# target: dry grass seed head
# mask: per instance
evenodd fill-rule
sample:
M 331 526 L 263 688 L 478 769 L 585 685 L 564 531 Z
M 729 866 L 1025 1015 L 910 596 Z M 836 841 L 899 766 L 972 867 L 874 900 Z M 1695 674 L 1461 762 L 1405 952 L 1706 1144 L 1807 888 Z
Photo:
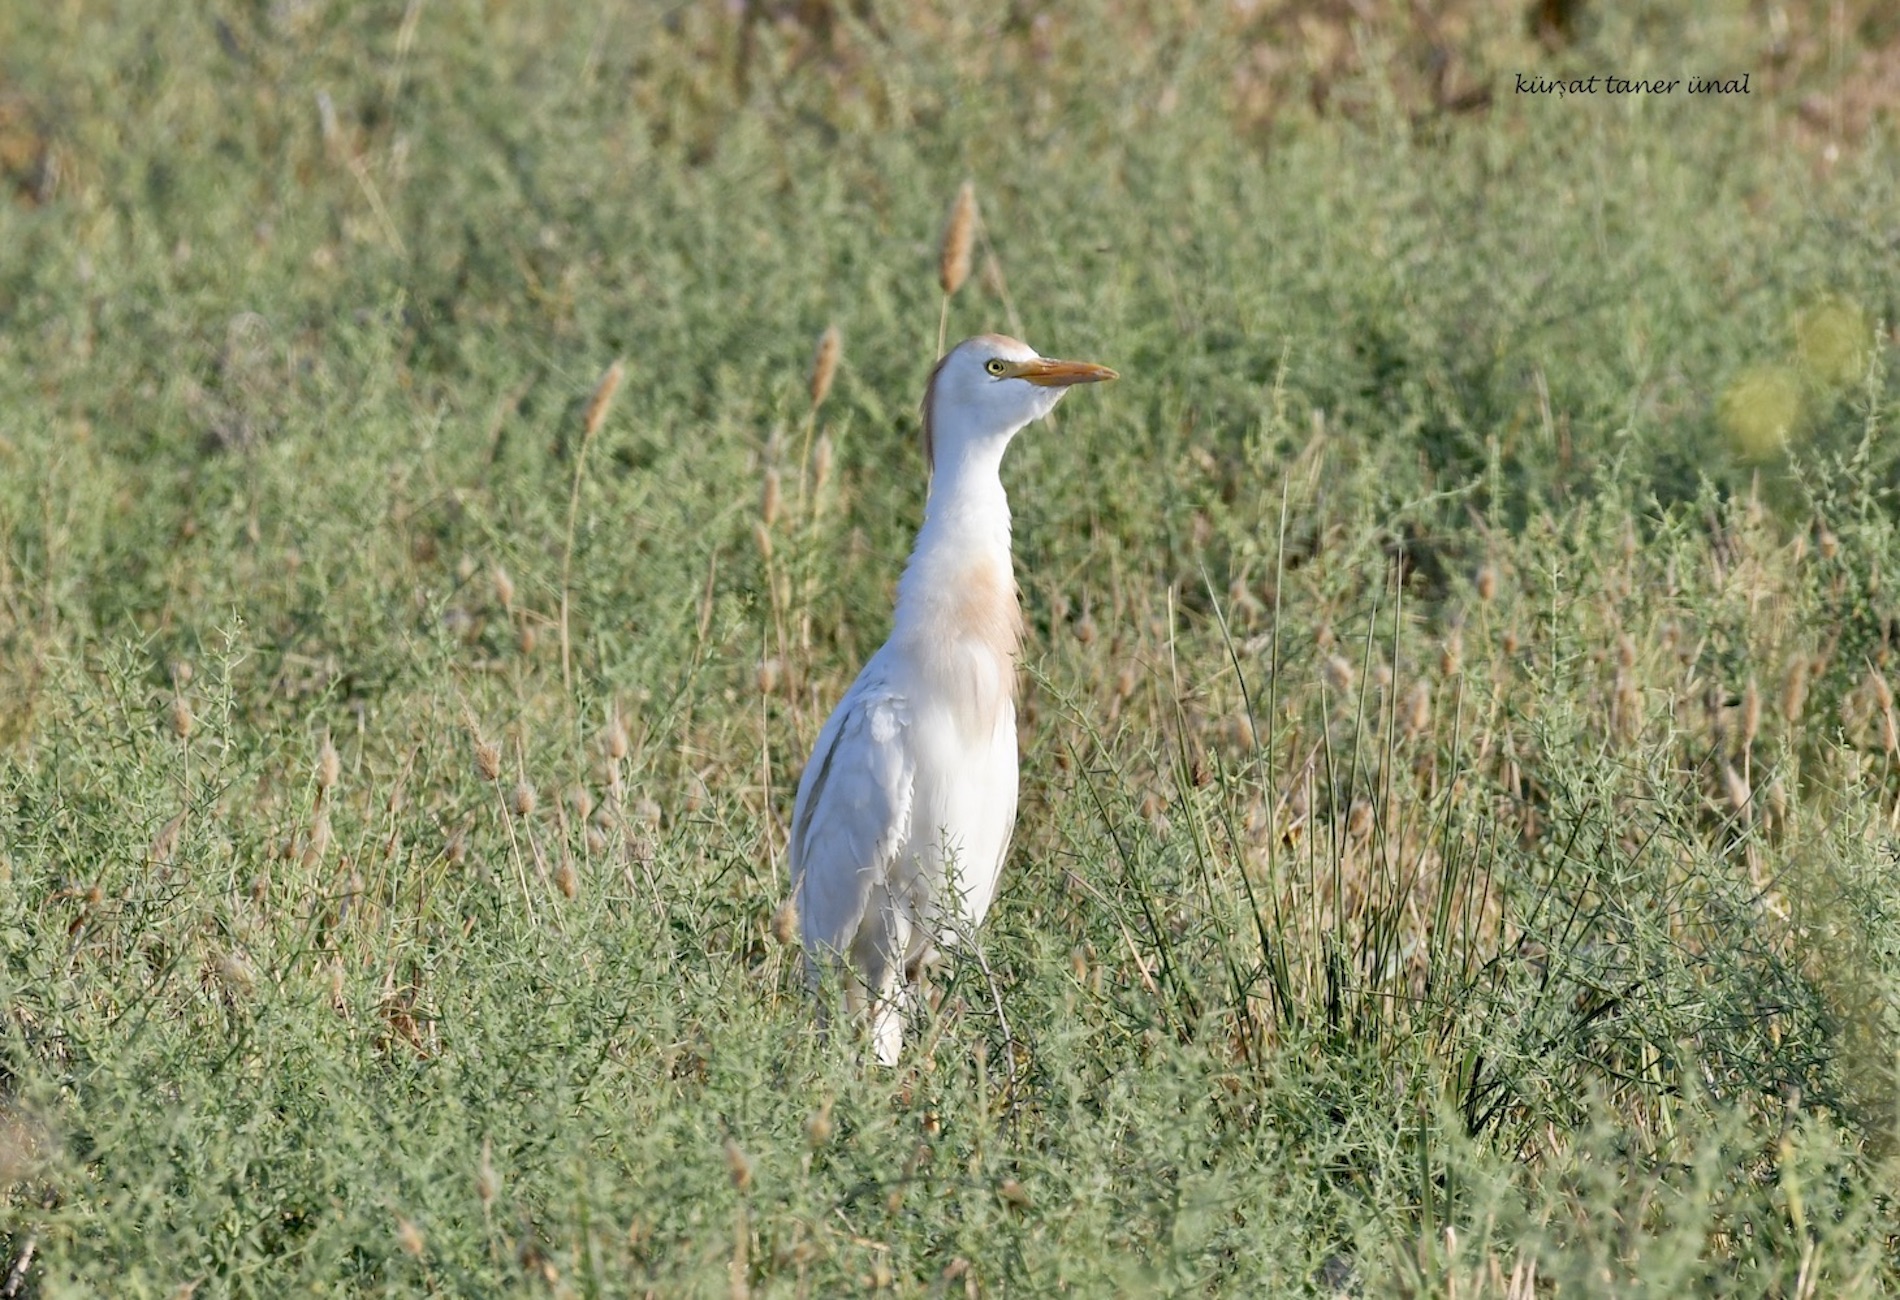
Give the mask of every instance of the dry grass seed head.
M 1867 687 L 1877 708 L 1889 711 L 1893 707 L 1894 699 L 1892 690 L 1883 675 L 1870 664 L 1867 675 Z
M 834 452 L 832 441 L 828 433 L 819 434 L 813 449 L 813 493 L 822 492 L 827 485 L 832 471 Z
M 1081 945 L 1072 948 L 1071 955 L 1071 970 L 1074 977 L 1079 984 L 1086 983 L 1089 970 L 1089 955 Z
M 472 710 L 464 703 L 462 719 L 464 728 L 470 737 L 474 766 L 479 778 L 489 782 L 498 781 L 501 771 L 501 750 L 498 746 L 484 738 Z
M 537 806 L 537 794 L 533 786 L 524 778 L 520 778 L 512 790 L 511 805 L 517 817 L 526 818 L 533 816 Z
M 420 1259 L 426 1251 L 426 1240 L 423 1232 L 414 1222 L 398 1214 L 397 1219 L 397 1240 L 401 1250 L 412 1257 Z
M 173 697 L 171 712 L 171 725 L 174 735 L 181 739 L 187 739 L 193 730 L 194 718 L 189 702 L 181 693 Z
M 1430 729 L 1432 711 L 1432 697 L 1429 683 L 1422 678 L 1414 681 L 1407 694 L 1404 705 L 1405 727 L 1408 735 L 1415 738 L 1424 734 Z
M 1322 666 L 1322 678 L 1328 688 L 1335 693 L 1343 695 L 1351 690 L 1355 679 L 1355 672 L 1349 660 L 1339 654 L 1330 654 L 1324 660 Z
M 1870 706 L 1865 692 L 1862 688 L 1845 693 L 1840 700 L 1840 719 L 1842 727 L 1850 738 L 1858 736 L 1867 722 Z
M 969 277 L 975 229 L 978 213 L 973 181 L 966 180 L 959 187 L 944 228 L 940 247 L 939 274 L 940 285 L 945 295 L 954 295 Z
M 1475 579 L 1476 592 L 1482 602 L 1489 603 L 1496 598 L 1498 586 L 1498 570 L 1494 564 L 1487 562 L 1478 569 Z
M 630 743 L 626 729 L 617 713 L 609 721 L 603 733 L 603 746 L 608 757 L 615 762 L 625 759 L 628 755 Z
M 820 1103 L 808 1116 L 804 1125 L 804 1133 L 808 1145 L 814 1149 L 826 1145 L 835 1130 L 831 1114 L 833 1103 L 828 1097 Z
M 729 1176 L 735 1189 L 743 1193 L 749 1190 L 753 1181 L 753 1166 L 749 1158 L 732 1137 L 728 1136 L 724 1139 L 723 1150 Z
M 1441 675 L 1447 678 L 1455 677 L 1462 669 L 1462 630 L 1454 626 L 1448 633 L 1442 645 L 1440 664 Z
M 473 759 L 476 772 L 480 779 L 487 782 L 498 782 L 501 772 L 501 752 L 499 746 L 477 735 L 473 741 Z
M 318 751 L 316 778 L 319 791 L 326 793 L 335 786 L 340 775 L 340 757 L 327 731 Z
M 1617 736 L 1625 742 L 1633 741 L 1640 734 L 1642 718 L 1641 713 L 1641 697 L 1633 675 L 1628 669 L 1619 669 L 1616 680 L 1612 710 L 1612 720 Z
M 321 861 L 330 845 L 332 837 L 331 823 L 328 810 L 320 810 L 313 819 L 311 828 L 303 857 L 303 864 L 307 867 L 312 866 Z
M 1761 694 L 1756 680 L 1752 675 L 1747 682 L 1742 697 L 1740 723 L 1740 737 L 1743 748 L 1751 747 L 1759 733 L 1761 713 Z
M 499 1190 L 499 1179 L 492 1161 L 492 1145 L 489 1137 L 484 1137 L 476 1173 L 476 1188 L 478 1197 L 485 1208 L 493 1204 Z
M 515 595 L 515 585 L 505 568 L 497 564 L 492 567 L 491 576 L 496 598 L 506 613 L 512 613 Z
M 247 997 L 255 991 L 257 980 L 256 970 L 249 960 L 241 953 L 234 951 L 225 951 L 219 955 L 216 965 L 218 978 L 229 994 L 234 997 Z
M 781 481 L 779 470 L 769 467 L 764 471 L 761 498 L 761 520 L 768 529 L 775 523 L 780 511 L 781 499 Z
M 616 394 L 624 376 L 624 363 L 617 358 L 603 374 L 594 391 L 584 412 L 583 425 L 585 435 L 591 437 L 597 432 L 611 409 Z
M 837 325 L 833 322 L 820 335 L 816 348 L 810 373 L 809 388 L 812 409 L 816 410 L 825 400 L 832 386 L 841 357 L 842 347 L 841 333 Z
M 1784 721 L 1791 725 L 1799 722 L 1804 711 L 1808 690 L 1809 659 L 1805 654 L 1798 654 L 1790 665 L 1784 678 L 1781 696 L 1781 711 Z

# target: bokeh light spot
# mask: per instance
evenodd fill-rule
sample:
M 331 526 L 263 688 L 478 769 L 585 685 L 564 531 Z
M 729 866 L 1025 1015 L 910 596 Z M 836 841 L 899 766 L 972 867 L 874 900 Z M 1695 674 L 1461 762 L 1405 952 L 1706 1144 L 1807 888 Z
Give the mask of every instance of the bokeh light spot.
M 1723 393 L 1718 403 L 1718 421 L 1744 459 L 1753 461 L 1766 460 L 1780 453 L 1800 425 L 1803 399 L 1800 377 L 1789 367 L 1779 364 L 1754 366 L 1738 374 Z
M 1816 381 L 1827 386 L 1841 386 L 1855 382 L 1862 377 L 1867 363 L 1870 340 L 1866 317 L 1858 305 L 1850 300 L 1830 297 L 1806 309 L 1795 320 L 1796 351 L 1803 365 Z

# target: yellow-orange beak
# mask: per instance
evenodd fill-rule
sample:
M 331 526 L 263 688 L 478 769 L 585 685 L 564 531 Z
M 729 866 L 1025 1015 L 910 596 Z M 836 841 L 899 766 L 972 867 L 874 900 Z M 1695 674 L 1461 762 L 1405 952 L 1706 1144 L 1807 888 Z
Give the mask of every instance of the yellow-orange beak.
M 1010 377 L 1019 378 L 1042 387 L 1066 387 L 1079 384 L 1109 381 L 1118 378 L 1117 372 L 1110 368 L 1093 363 L 1038 358 L 1015 364 L 1010 373 Z

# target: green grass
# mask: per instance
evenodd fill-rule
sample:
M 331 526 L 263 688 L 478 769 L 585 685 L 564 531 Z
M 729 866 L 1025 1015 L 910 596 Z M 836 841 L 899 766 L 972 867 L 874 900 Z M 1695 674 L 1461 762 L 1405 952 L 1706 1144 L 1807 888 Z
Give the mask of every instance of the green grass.
M 1796 6 L 1775 36 L 1740 3 L 1700 18 L 1591 9 L 1567 44 L 1533 41 L 1517 5 L 1469 4 L 1431 26 L 1396 6 L 1350 28 L 1324 5 L 1193 14 L 1111 0 L 1041 19 L 997 5 L 965 18 L 845 4 L 743 25 L 723 6 L 286 3 L 13 7 L 0 14 L 0 1235 L 20 1294 L 947 1294 L 1864 1295 L 1900 1289 L 1900 911 L 1894 893 L 1900 769 L 1892 702 L 1900 292 L 1892 108 L 1859 109 L 1897 48 L 1877 4 Z M 937 337 L 937 228 L 966 175 L 985 214 L 976 275 L 951 304 L 952 336 L 995 327 L 1123 371 L 1023 437 L 1007 464 L 1027 617 L 1022 820 L 984 949 L 1010 1030 L 975 962 L 950 963 L 903 1070 L 881 1072 L 813 1031 L 794 954 L 773 938 L 791 790 L 824 713 L 877 643 L 924 494 L 914 407 Z M 1525 70 L 1651 76 L 1753 71 L 1749 99 L 1549 100 L 1510 93 Z M 844 367 L 815 417 L 806 393 L 813 340 L 836 322 Z M 588 398 L 616 359 L 626 376 L 590 438 Z M 768 467 L 784 504 L 760 519 Z

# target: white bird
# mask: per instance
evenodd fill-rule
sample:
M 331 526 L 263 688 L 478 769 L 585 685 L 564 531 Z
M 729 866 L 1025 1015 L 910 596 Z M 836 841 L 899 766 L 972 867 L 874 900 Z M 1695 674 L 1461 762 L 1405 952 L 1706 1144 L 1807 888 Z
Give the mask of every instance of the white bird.
M 931 476 L 923 523 L 899 586 L 891 635 L 865 666 L 822 728 L 798 787 L 790 837 L 790 871 L 809 979 L 817 996 L 841 983 L 849 1013 L 869 1007 L 875 1054 L 888 1067 L 899 1060 L 908 990 L 935 946 L 976 928 L 990 907 L 1014 824 L 1018 793 L 1014 665 L 1023 626 L 1012 565 L 1009 503 L 999 475 L 1004 452 L 1020 429 L 1048 414 L 1071 385 L 1115 379 L 1116 371 L 1089 363 L 1045 359 L 1016 339 L 987 333 L 964 341 L 942 358 L 930 377 L 923 404 L 923 439 Z

